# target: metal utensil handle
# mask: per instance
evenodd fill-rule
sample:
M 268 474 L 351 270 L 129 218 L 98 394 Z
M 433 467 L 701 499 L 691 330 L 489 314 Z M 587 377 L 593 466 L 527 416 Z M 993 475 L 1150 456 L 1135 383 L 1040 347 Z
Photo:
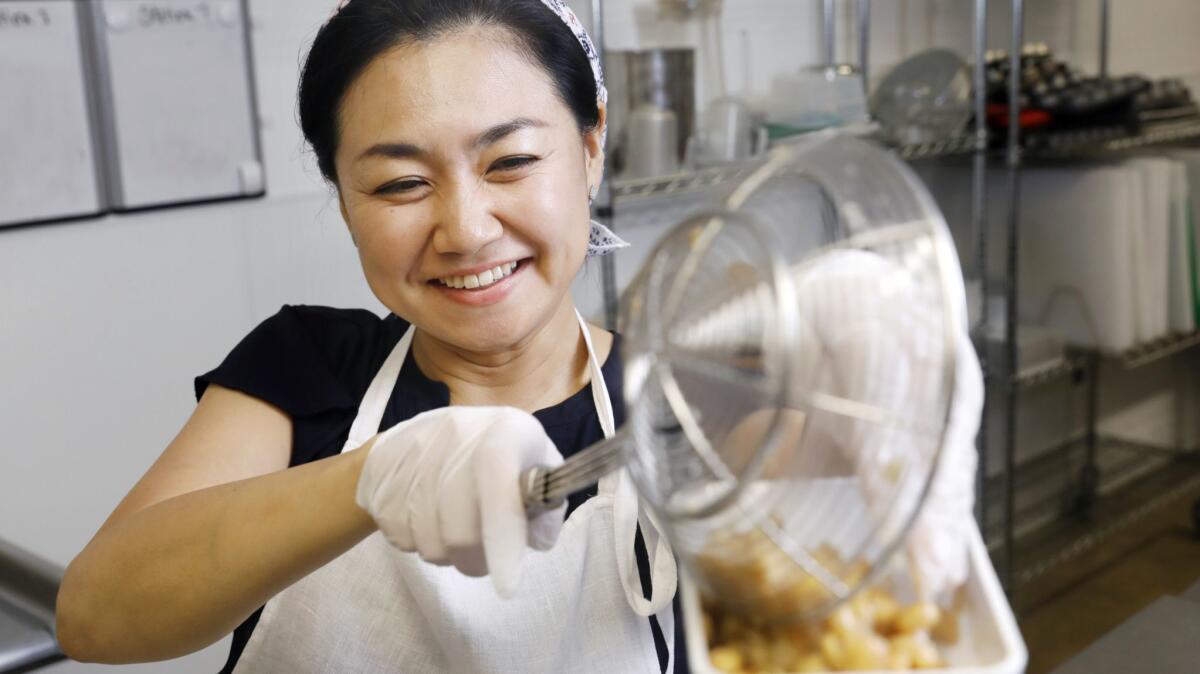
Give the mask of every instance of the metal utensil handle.
M 621 465 L 622 434 L 618 435 L 595 444 L 566 459 L 564 463 L 554 468 L 539 466 L 528 469 L 520 478 L 520 483 L 527 515 L 531 517 L 560 506 L 567 496 L 590 486 Z

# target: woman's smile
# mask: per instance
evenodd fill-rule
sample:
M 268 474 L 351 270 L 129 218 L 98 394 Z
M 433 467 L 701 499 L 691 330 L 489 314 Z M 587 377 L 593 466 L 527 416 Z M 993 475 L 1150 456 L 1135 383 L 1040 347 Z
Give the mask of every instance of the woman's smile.
M 429 281 L 429 284 L 449 299 L 465 305 L 479 307 L 499 303 L 508 297 L 519 283 L 523 273 L 532 261 L 532 257 L 516 261 L 508 262 L 478 270 L 473 273 L 460 273 L 445 276 Z

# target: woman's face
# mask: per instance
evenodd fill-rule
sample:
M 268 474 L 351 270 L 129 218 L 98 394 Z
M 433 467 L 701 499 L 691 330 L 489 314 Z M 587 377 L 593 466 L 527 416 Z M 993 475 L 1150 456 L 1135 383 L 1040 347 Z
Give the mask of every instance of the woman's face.
M 571 111 L 559 97 L 549 75 L 515 48 L 507 31 L 476 26 L 424 43 L 402 46 L 377 57 L 354 82 L 342 102 L 339 147 L 335 158 L 343 213 L 356 242 L 368 284 L 384 305 L 442 342 L 476 352 L 502 351 L 530 337 L 569 301 L 569 288 L 585 257 L 589 226 L 588 190 L 601 179 L 603 160 L 598 133 L 581 134 Z

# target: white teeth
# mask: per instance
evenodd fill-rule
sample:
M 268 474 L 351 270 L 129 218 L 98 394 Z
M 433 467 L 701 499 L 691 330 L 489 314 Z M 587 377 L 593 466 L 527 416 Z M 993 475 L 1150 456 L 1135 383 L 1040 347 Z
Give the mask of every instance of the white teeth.
M 439 282 L 448 287 L 462 289 L 474 289 L 489 286 L 511 274 L 518 267 L 518 262 L 510 262 L 482 272 L 477 275 L 469 275 L 440 278 Z

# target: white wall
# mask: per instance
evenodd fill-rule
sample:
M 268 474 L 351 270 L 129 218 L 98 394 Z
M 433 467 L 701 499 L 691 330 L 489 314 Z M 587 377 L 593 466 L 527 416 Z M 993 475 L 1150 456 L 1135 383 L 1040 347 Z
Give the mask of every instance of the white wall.
M 160 211 L 52 226 L 0 231 L 0 535 L 64 565 L 85 543 L 114 505 L 169 441 L 193 407 L 191 377 L 216 365 L 243 334 L 286 301 L 381 308 L 365 286 L 343 224 L 304 152 L 295 121 L 294 89 L 302 52 L 319 24 L 330 12 L 335 0 L 251 0 L 256 75 L 269 195 L 261 200 Z M 731 87 L 740 87 L 739 46 L 743 29 L 752 37 L 750 94 L 766 98 L 774 76 L 819 60 L 818 0 L 725 0 L 727 73 Z M 1143 68 L 1156 75 L 1193 70 L 1200 61 L 1200 42 L 1191 37 L 1200 25 L 1200 5 L 1186 0 L 1156 0 L 1153 13 L 1144 3 L 1114 3 L 1113 71 Z M 956 0 L 876 2 L 872 58 L 877 67 L 931 45 L 967 47 L 970 3 Z M 620 47 L 700 43 L 696 27 L 658 18 L 651 0 L 612 0 L 606 3 L 609 46 Z M 1091 2 L 1058 1 L 1045 29 L 1075 52 L 1089 53 Z M 695 204 L 683 203 L 670 210 L 647 206 L 625 215 L 618 224 L 643 252 L 667 223 Z M 126 668 L 157 672 L 212 672 L 223 662 L 226 646 L 222 644 L 175 663 Z M 593 315 L 598 309 L 598 270 L 580 281 L 581 305 Z M 637 252 L 618 259 L 623 279 L 636 268 Z M 59 673 L 106 669 L 69 663 L 52 668 Z M 997 18 L 992 31 L 999 43 L 1008 39 Z M 708 98 L 714 87 L 705 81 L 698 89 Z M 1031 36 L 1043 30 L 1030 17 Z
M 159 211 L 58 225 L 0 231 L 0 523 L 0 536 L 61 564 L 67 563 L 171 438 L 194 407 L 191 377 L 214 367 L 242 336 L 286 301 L 380 308 L 362 280 L 354 250 L 337 211 L 306 156 L 295 121 L 295 86 L 303 49 L 332 8 L 332 0 L 251 1 L 256 77 L 268 188 L 266 199 Z M 229 646 L 224 642 L 175 663 L 124 668 L 152 672 L 214 672 L 223 664 Z M 65 663 L 51 669 L 57 672 L 99 671 L 111 668 Z

